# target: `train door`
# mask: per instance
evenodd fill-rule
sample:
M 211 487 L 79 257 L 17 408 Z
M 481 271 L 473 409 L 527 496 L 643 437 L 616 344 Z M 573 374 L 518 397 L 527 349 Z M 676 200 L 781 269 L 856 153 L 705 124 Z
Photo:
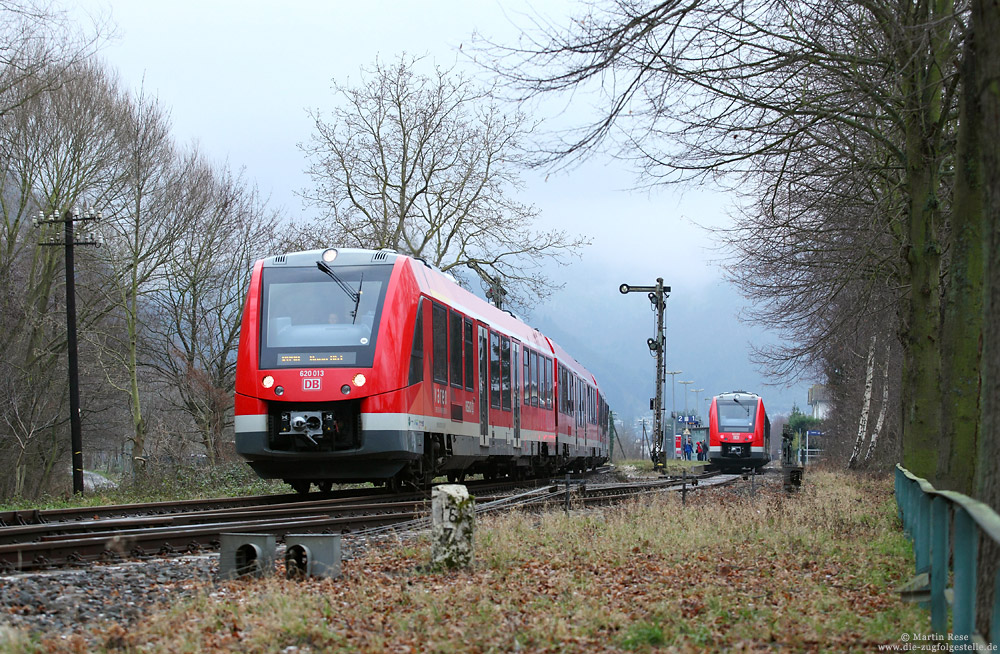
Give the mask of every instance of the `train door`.
M 514 448 L 520 448 L 521 444 L 520 440 L 521 436 L 521 380 L 520 352 L 521 350 L 520 343 L 513 339 L 511 341 L 511 355 L 512 391 L 513 395 L 512 400 L 514 443 Z
M 449 371 L 448 348 L 448 309 L 442 305 L 432 302 L 432 351 L 432 392 L 433 412 L 435 416 L 448 416 L 449 392 L 448 379 Z
M 478 328 L 479 338 L 479 379 L 480 383 L 479 400 L 480 432 L 480 446 L 489 446 L 488 432 L 489 398 L 490 383 L 489 378 L 489 330 L 481 324 Z
M 585 401 L 583 392 L 584 386 L 582 382 L 579 378 L 575 378 L 576 397 L 575 426 L 575 444 L 578 448 L 581 444 L 582 418 L 583 420 L 584 406 Z

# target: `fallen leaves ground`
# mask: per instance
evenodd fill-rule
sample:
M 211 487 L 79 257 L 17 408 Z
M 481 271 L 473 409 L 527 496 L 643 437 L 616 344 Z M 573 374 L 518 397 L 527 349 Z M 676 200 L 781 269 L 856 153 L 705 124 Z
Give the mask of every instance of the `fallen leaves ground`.
M 676 496 L 649 498 L 597 512 L 507 515 L 480 521 L 476 528 L 476 563 L 469 571 L 430 573 L 420 567 L 429 560 L 429 542 L 420 538 L 372 548 L 363 558 L 343 562 L 343 579 L 296 582 L 277 578 L 221 584 L 193 601 L 165 608 L 133 626 L 107 625 L 92 628 L 106 651 L 149 652 L 410 652 L 823 651 L 875 651 L 879 643 L 897 643 L 901 632 L 929 632 L 927 615 L 917 607 L 900 603 L 893 589 L 913 571 L 910 550 L 898 528 L 890 478 L 868 479 L 840 473 L 809 473 L 800 492 L 787 497 L 773 478 L 751 497 L 746 486 L 702 492 L 689 497 L 685 507 Z M 40 651 L 89 651 L 92 646 L 83 638 L 28 643 Z

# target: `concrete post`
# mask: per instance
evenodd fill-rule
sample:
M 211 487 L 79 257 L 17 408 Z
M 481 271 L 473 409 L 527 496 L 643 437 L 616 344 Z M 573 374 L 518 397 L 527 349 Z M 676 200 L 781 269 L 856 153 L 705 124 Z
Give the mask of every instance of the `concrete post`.
M 469 496 L 467 489 L 464 485 L 452 484 L 443 484 L 432 488 L 432 543 L 431 566 L 441 568 L 455 568 L 468 566 L 472 564 L 474 547 L 473 540 L 475 508 L 473 497 Z

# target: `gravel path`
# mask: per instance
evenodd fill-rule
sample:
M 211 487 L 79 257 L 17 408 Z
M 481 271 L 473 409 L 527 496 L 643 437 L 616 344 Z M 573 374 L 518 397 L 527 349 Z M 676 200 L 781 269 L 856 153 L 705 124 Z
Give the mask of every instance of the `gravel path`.
M 214 578 L 218 563 L 218 555 L 201 555 L 94 566 L 84 569 L 0 576 L 0 624 L 37 634 L 64 636 L 74 633 L 86 634 L 94 626 L 107 621 L 126 624 L 141 616 L 145 610 L 156 604 L 171 602 L 214 585 Z

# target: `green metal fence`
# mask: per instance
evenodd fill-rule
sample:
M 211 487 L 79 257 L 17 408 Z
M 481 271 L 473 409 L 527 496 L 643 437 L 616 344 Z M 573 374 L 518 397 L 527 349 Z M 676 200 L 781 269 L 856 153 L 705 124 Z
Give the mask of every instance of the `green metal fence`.
M 914 543 L 916 577 L 899 589 L 904 599 L 928 603 L 931 611 L 931 625 L 935 632 L 945 635 L 948 631 L 948 612 L 950 604 L 952 621 L 950 632 L 966 643 L 987 644 L 983 637 L 975 631 L 977 570 L 980 535 L 1000 544 L 1000 516 L 987 505 L 957 492 L 937 490 L 926 480 L 915 476 L 897 464 L 895 479 L 895 492 L 899 511 L 905 531 Z M 994 583 L 990 640 L 994 644 L 1000 644 L 1000 571 Z M 950 576 L 953 586 L 948 587 Z

